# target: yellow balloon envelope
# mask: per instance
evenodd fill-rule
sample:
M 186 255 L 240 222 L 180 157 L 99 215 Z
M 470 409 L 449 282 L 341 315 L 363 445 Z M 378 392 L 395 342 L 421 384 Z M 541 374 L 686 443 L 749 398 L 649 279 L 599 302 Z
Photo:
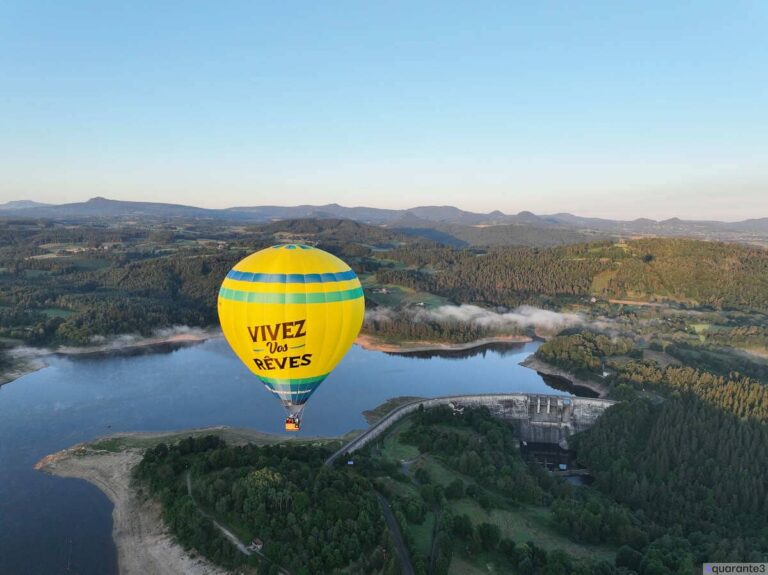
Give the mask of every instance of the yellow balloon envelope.
M 237 263 L 224 280 L 219 291 L 218 310 L 221 327 L 228 343 L 243 362 L 285 406 L 297 430 L 300 415 L 307 400 L 348 351 L 360 330 L 364 315 L 364 294 L 356 273 L 340 259 L 322 250 L 302 244 L 285 244 L 271 247 L 252 254 Z

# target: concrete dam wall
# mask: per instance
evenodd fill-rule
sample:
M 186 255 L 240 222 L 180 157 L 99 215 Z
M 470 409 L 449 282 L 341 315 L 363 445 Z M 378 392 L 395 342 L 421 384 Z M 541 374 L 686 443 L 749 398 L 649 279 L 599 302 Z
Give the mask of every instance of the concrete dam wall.
M 589 428 L 614 401 L 602 399 L 583 398 L 568 396 L 519 393 L 515 394 L 492 394 L 449 396 L 414 401 L 395 409 L 361 435 L 349 442 L 325 461 L 327 466 L 341 455 L 354 452 L 377 438 L 395 423 L 405 416 L 419 409 L 422 404 L 425 409 L 441 405 L 449 405 L 458 410 L 467 407 L 487 407 L 493 416 L 510 422 L 515 428 L 521 440 L 531 442 L 561 444 L 572 434 Z

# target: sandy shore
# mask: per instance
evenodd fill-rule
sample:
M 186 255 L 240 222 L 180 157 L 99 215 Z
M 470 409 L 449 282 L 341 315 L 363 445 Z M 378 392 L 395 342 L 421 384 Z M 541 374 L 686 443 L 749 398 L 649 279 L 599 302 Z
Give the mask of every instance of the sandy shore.
M 533 341 L 531 337 L 518 335 L 507 335 L 484 338 L 470 342 L 464 343 L 420 342 L 385 342 L 374 336 L 366 334 L 360 334 L 354 343 L 366 350 L 394 353 L 402 353 L 440 351 L 461 351 L 492 344 L 517 343 L 527 343 Z
M 562 378 L 567 380 L 573 385 L 587 388 L 597 393 L 599 398 L 605 398 L 608 393 L 608 388 L 597 382 L 580 379 L 573 374 L 545 362 L 541 360 L 533 354 L 519 364 L 523 366 L 534 370 L 543 374 Z
M 130 449 L 117 453 L 104 452 L 90 453 L 81 445 L 46 457 L 36 465 L 36 469 L 58 476 L 84 479 L 102 490 L 113 503 L 113 538 L 117 548 L 120 575 L 226 575 L 227 571 L 198 556 L 194 557 L 177 544 L 165 528 L 161 518 L 160 505 L 150 500 L 143 499 L 130 485 L 131 472 L 141 459 L 143 449 Z
M 100 438 L 88 443 L 79 444 L 43 458 L 35 466 L 36 470 L 57 476 L 83 479 L 98 487 L 113 503 L 113 537 L 117 550 L 120 575 L 225 575 L 229 572 L 198 555 L 189 552 L 176 542 L 163 523 L 160 504 L 143 496 L 131 482 L 133 469 L 140 461 L 146 448 L 161 442 L 173 442 L 189 436 L 218 435 L 232 445 L 252 444 L 265 445 L 288 441 L 318 445 L 333 441 L 347 442 L 361 432 L 350 432 L 339 438 L 305 437 L 290 437 L 265 433 L 250 429 L 219 426 L 167 432 L 122 432 Z M 103 449 L 109 443 L 109 451 Z

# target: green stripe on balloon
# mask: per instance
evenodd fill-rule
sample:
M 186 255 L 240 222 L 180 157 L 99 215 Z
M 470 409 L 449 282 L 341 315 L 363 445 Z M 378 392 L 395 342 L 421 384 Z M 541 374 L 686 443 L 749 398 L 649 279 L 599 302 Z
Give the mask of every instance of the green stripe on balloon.
M 223 299 L 240 302 L 251 303 L 274 304 L 297 304 L 330 303 L 357 299 L 364 296 L 363 289 L 360 287 L 342 291 L 330 292 L 304 293 L 268 293 L 248 292 L 222 287 L 218 295 Z
M 330 374 L 324 374 L 324 375 L 302 378 L 271 378 L 260 375 L 257 376 L 265 383 L 273 385 L 279 385 L 283 386 L 288 385 L 300 385 L 319 384 Z

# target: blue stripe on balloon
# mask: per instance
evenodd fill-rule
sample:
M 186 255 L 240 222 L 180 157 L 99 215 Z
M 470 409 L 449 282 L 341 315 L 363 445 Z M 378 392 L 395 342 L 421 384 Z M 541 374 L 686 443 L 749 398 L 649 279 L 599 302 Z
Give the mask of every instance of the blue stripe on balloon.
M 247 272 L 242 272 L 233 269 L 227 274 L 227 278 L 238 281 L 269 283 L 322 283 L 346 281 L 354 279 L 357 277 L 354 271 L 350 269 L 342 272 L 313 274 L 282 274 Z

